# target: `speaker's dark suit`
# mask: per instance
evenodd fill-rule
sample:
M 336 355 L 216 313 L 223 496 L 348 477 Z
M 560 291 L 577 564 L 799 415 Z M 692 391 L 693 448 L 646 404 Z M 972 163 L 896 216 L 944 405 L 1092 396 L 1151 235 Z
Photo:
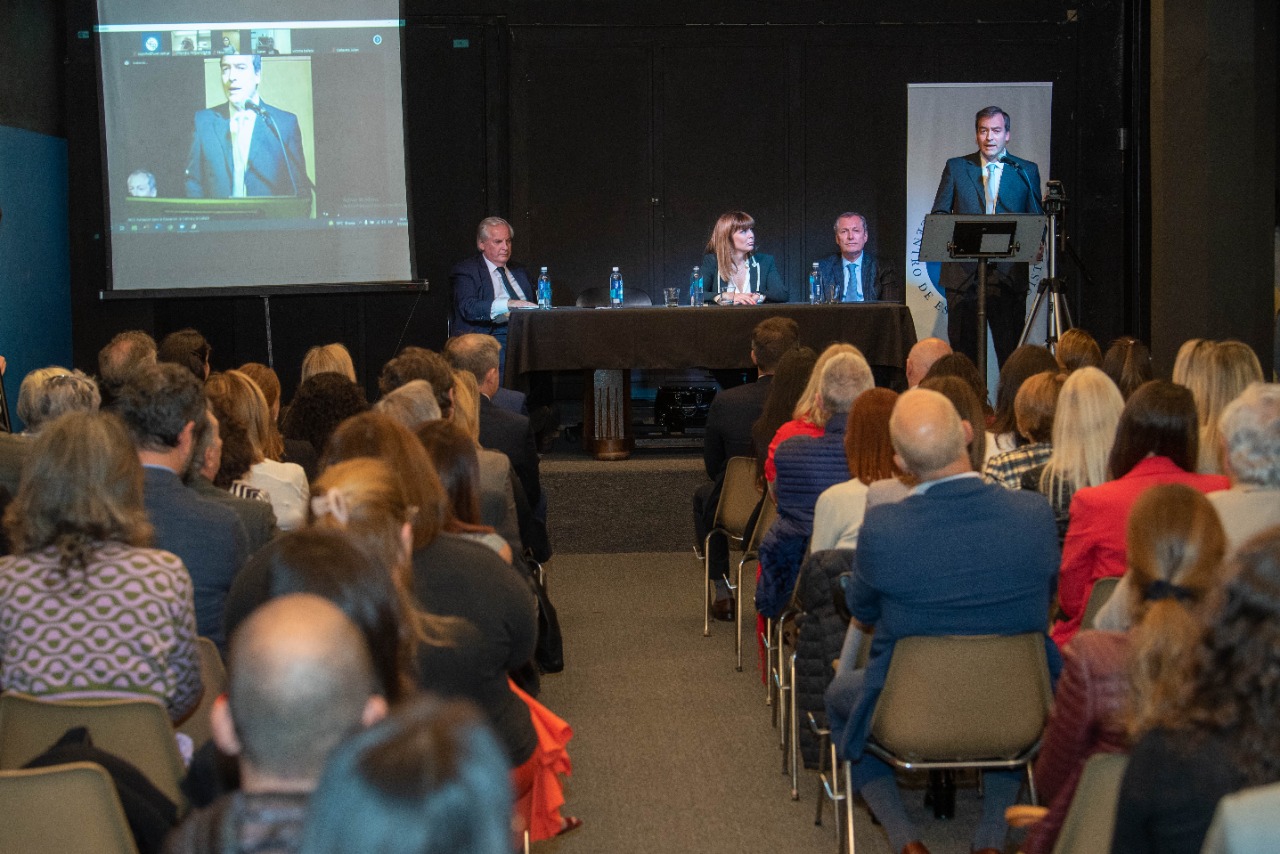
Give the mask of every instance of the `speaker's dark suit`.
M 471 332 L 487 334 L 497 334 L 505 340 L 506 323 L 495 323 L 491 317 L 494 294 L 493 281 L 482 254 L 477 254 L 455 264 L 450 273 L 450 279 L 453 291 L 453 320 L 451 334 L 456 335 Z M 536 301 L 536 294 L 523 267 L 509 264 L 504 266 L 513 283 L 518 284 L 527 301 Z
M 884 262 L 876 256 L 864 250 L 859 259 L 860 275 L 864 301 L 882 301 L 902 303 L 904 299 L 904 286 L 891 262 Z M 843 257 L 838 252 L 823 259 L 819 263 L 819 274 L 825 280 L 829 279 L 837 282 L 842 295 L 845 279 Z
M 1000 263 L 989 264 L 987 279 L 987 302 L 988 322 L 998 361 L 1002 364 L 1016 346 L 1025 318 L 1025 304 L 1029 285 L 1028 266 L 1024 263 Z M 939 285 L 945 290 L 948 304 L 948 336 L 953 349 L 977 359 L 976 291 L 977 265 L 971 262 L 942 265 Z M 976 153 L 949 159 L 944 168 L 933 206 L 933 213 L 985 214 L 986 205 L 981 154 Z M 1003 165 L 995 210 L 997 214 L 1040 212 L 1040 178 L 1037 163 L 1005 154 L 1012 163 Z
M 261 102 L 260 107 L 264 114 L 255 119 L 245 171 L 246 196 L 305 196 L 310 194 L 312 186 L 307 175 L 297 115 Z M 192 141 L 186 169 L 186 195 L 190 198 L 231 198 L 233 189 L 233 157 L 230 131 L 229 104 L 195 112 Z M 270 126 L 273 121 L 280 134 L 278 139 Z

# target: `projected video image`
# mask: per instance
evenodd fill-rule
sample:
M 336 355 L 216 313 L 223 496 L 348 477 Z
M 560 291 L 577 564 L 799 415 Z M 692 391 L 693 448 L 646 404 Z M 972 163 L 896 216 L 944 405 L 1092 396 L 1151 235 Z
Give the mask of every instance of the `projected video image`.
M 399 23 L 396 19 L 297 20 L 273 22 L 265 18 L 203 23 L 189 17 L 184 21 L 99 24 L 103 90 L 104 139 L 114 287 L 186 287 L 409 278 L 408 238 Z M 175 269 L 190 269 L 199 283 L 158 281 Z M 158 250 L 177 253 L 190 261 L 186 265 L 155 257 Z M 121 3 L 117 15 L 131 10 Z

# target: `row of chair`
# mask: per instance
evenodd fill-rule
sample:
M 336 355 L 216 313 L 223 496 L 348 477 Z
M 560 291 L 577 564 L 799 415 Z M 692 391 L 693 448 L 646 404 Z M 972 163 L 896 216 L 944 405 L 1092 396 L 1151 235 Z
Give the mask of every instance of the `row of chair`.
M 1042 633 L 1031 633 L 1009 637 L 990 636 L 908 637 L 897 642 L 886 682 L 874 715 L 867 750 L 890 765 L 905 770 L 951 771 L 955 769 L 1024 769 L 1030 802 L 1037 802 L 1032 766 L 1053 700 Z M 772 501 L 762 500 L 755 486 L 755 459 L 737 456 L 729 461 L 714 525 L 702 547 L 707 555 L 712 536 L 724 536 L 732 548 L 743 551 L 732 590 L 740 595 L 744 566 L 758 559 L 758 544 L 776 515 Z M 766 703 L 772 706 L 783 755 L 783 772 L 790 775 L 792 800 L 799 799 L 799 713 L 795 688 L 795 651 L 787 641 L 800 610 L 794 604 L 776 620 L 768 620 L 761 639 L 766 653 Z M 839 763 L 827 729 L 814 713 L 807 714 L 807 724 L 819 741 L 819 788 L 814 823 L 821 824 L 824 803 L 835 806 L 840 849 L 855 852 L 853 799 L 845 794 L 851 790 L 852 763 Z M 1062 851 L 1094 850 L 1079 841 L 1110 833 L 1111 815 L 1089 819 L 1087 829 L 1063 834 Z M 1114 761 L 1099 759 L 1089 780 L 1102 780 L 1092 787 L 1081 786 L 1088 799 L 1099 800 L 1088 791 L 1118 783 Z M 1089 604 L 1091 618 L 1111 592 L 1114 580 L 1100 582 Z M 710 635 L 709 612 L 713 585 L 704 570 L 704 635 Z M 741 671 L 742 622 L 746 609 L 741 601 L 737 610 L 736 668 Z M 860 657 L 864 663 L 869 644 L 863 642 Z
M 0 694 L 0 816 L 0 853 L 42 850 L 68 852 L 137 854 L 113 781 L 100 765 L 83 761 L 36 769 L 20 770 L 30 761 L 45 752 L 71 728 L 86 726 L 95 747 L 129 761 L 183 813 L 188 805 L 180 785 L 186 770 L 166 708 L 154 701 L 125 699 L 45 700 L 13 692 Z M 206 638 L 198 639 L 204 692 L 200 705 L 178 731 L 188 734 L 197 749 L 210 739 L 209 708 L 226 687 L 226 673 L 216 646 Z

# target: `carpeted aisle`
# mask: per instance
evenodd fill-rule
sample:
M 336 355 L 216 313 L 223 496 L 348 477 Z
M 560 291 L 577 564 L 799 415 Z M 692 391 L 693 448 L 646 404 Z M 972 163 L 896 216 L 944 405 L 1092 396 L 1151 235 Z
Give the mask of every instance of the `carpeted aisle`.
M 675 455 L 615 463 L 547 458 L 542 463 L 556 555 L 547 565 L 550 593 L 558 611 L 565 640 L 566 671 L 544 678 L 541 701 L 575 727 L 570 752 L 574 765 L 565 812 L 583 818 L 587 825 L 566 837 L 538 844 L 535 851 L 574 854 L 593 852 L 698 852 L 702 854 L 742 854 L 746 852 L 836 852 L 835 820 L 827 807 L 822 828 L 813 826 L 817 775 L 802 771 L 799 802 L 793 802 L 760 676 L 751 620 L 744 623 L 744 672 L 734 671 L 733 624 L 713 622 L 712 637 L 702 638 L 700 563 L 692 554 L 690 495 L 703 476 L 700 455 Z M 972 789 L 960 790 L 955 822 L 926 821 L 918 792 L 907 794 L 907 809 L 923 823 L 925 840 L 935 854 L 965 853 L 979 805 Z M 858 854 L 887 854 L 888 841 L 863 808 L 857 809 Z

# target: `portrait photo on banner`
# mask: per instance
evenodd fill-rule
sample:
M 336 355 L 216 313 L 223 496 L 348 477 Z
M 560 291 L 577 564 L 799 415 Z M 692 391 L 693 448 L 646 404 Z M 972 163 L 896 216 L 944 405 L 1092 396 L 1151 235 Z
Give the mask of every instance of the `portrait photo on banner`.
M 1052 82 L 1026 82 L 1022 83 L 934 83 L 908 84 L 908 139 L 906 188 L 905 281 L 907 303 L 912 312 L 918 338 L 933 336 L 947 339 L 947 300 L 939 285 L 939 264 L 921 262 L 920 250 L 925 218 L 931 211 L 947 159 L 977 152 L 975 122 L 978 111 L 989 106 L 1001 107 L 1010 117 L 1007 152 L 1038 164 L 1042 183 L 1052 177 L 1050 150 L 1052 114 Z M 1043 263 L 1030 266 L 1029 309 L 1044 271 Z M 988 365 L 996 365 L 994 350 L 989 349 Z M 1036 188 L 1036 198 L 1043 198 L 1044 184 Z

